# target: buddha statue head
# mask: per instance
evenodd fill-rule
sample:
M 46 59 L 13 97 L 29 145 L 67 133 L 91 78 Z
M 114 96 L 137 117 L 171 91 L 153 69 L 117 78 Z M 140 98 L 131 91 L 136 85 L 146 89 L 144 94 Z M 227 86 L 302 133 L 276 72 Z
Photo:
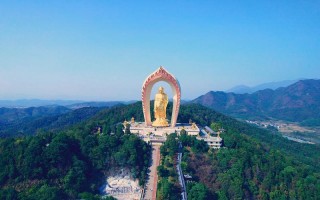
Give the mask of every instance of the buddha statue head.
M 158 93 L 163 94 L 164 93 L 164 89 L 161 85 L 158 90 Z

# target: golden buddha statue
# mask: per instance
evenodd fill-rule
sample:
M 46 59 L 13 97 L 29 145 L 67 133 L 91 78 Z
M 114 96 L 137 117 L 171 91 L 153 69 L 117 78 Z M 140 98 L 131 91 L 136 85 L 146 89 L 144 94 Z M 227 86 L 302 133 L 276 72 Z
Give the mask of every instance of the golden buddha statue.
M 168 97 L 166 93 L 164 93 L 164 89 L 163 87 L 159 87 L 158 92 L 155 96 L 154 105 L 154 111 L 155 121 L 153 121 L 152 126 L 159 127 L 169 126 L 169 125 L 166 119 L 166 109 L 168 102 Z

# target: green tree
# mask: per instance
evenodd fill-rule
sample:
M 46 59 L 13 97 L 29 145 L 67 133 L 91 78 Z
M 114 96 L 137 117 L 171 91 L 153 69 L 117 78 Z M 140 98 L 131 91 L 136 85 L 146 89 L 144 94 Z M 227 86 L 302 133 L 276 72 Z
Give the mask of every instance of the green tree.
M 64 199 L 65 197 L 59 190 L 59 189 L 55 187 L 51 187 L 51 186 L 45 184 L 45 185 L 40 186 L 39 188 L 35 189 L 35 191 L 31 191 L 27 196 L 28 196 L 27 199 L 36 200 L 49 200 Z
M 188 199 L 193 200 L 205 200 L 209 199 L 208 191 L 205 185 L 200 183 L 192 183 L 187 185 L 187 189 Z

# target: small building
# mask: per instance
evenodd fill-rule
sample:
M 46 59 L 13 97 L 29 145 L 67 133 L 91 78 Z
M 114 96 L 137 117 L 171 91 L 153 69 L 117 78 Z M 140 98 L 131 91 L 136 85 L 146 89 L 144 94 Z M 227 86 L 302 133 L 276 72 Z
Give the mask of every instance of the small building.
M 210 148 L 217 149 L 221 148 L 223 142 L 222 138 L 218 137 L 214 137 L 210 136 L 211 137 L 201 138 L 201 139 L 205 141 L 206 143 L 207 141 L 207 143 Z
M 199 140 L 203 140 L 207 143 L 210 148 L 217 149 L 221 148 L 221 147 L 223 144 L 223 140 L 220 136 L 220 132 L 215 132 L 207 126 L 205 126 L 204 129 L 201 129 L 201 135 L 200 135 L 196 138 Z M 216 134 L 218 136 L 212 136 L 214 133 L 214 135 Z

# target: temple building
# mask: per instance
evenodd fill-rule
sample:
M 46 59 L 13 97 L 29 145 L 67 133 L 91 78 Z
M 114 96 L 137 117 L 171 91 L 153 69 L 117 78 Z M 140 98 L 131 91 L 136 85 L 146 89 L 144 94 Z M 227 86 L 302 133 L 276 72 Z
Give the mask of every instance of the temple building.
M 197 139 L 206 141 L 209 147 L 214 148 L 220 148 L 222 144 L 222 139 L 219 135 L 212 133 L 208 133 L 207 127 L 203 128 L 199 128 L 191 119 L 188 123 L 177 123 L 177 120 L 180 107 L 181 95 L 181 89 L 178 80 L 171 74 L 161 66 L 157 70 L 148 76 L 144 82 L 142 88 L 142 103 L 144 118 L 145 122 L 136 122 L 133 115 L 130 122 L 126 121 L 123 123 L 125 132 L 131 131 L 130 132 L 137 135 L 147 142 L 162 144 L 165 141 L 168 134 L 175 133 L 180 134 L 181 130 L 185 130 L 188 135 L 196 136 Z M 154 85 L 159 81 L 163 81 L 169 84 L 173 93 L 173 103 L 171 121 L 168 120 L 166 114 L 168 102 L 168 96 L 162 86 L 159 87 L 154 99 L 154 107 L 153 111 L 154 121 L 151 121 L 150 100 L 151 92 Z
M 224 129 L 222 129 L 217 132 L 213 131 L 212 129 L 207 126 L 205 126 L 202 130 L 201 128 L 201 132 L 197 138 L 198 139 L 204 140 L 208 145 L 209 147 L 215 149 L 219 149 L 223 144 L 223 140 L 220 136 L 220 135 L 223 130 Z M 213 136 L 214 135 L 216 136 Z

